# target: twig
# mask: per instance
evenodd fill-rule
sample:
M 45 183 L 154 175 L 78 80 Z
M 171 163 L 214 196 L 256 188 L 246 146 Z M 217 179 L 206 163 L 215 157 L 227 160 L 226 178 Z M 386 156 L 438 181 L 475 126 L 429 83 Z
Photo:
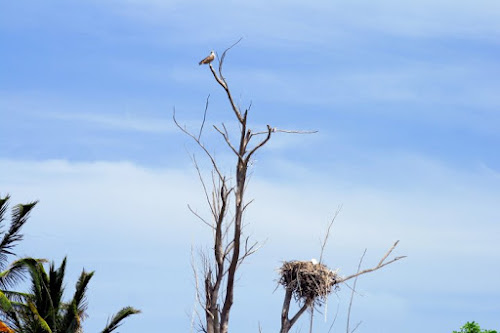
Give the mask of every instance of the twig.
M 272 129 L 268 124 L 267 126 L 268 130 L 268 134 L 267 137 L 254 147 L 247 155 L 246 159 L 245 160 L 247 164 L 249 162 L 251 157 L 257 150 L 263 146 L 269 141 L 271 137 Z
M 178 123 L 176 118 L 175 115 L 175 107 L 173 110 L 173 118 L 174 122 L 179 129 L 184 133 L 193 139 L 198 145 L 205 153 L 210 160 L 212 165 L 214 169 L 217 173 L 220 179 L 223 179 L 224 177 L 221 172 L 215 160 L 215 159 L 205 146 L 203 145 L 201 141 L 184 127 L 183 127 Z
M 197 271 L 195 264 L 194 256 L 193 251 L 193 246 L 191 246 L 191 268 L 192 268 L 195 281 L 195 304 L 198 303 L 201 307 L 205 308 L 202 302 L 201 301 L 201 293 L 199 287 L 199 283 Z M 201 323 L 201 319 L 199 314 L 197 310 L 196 309 L 196 305 L 193 305 L 193 310 L 191 318 L 191 330 L 190 328 L 191 333 L 193 332 L 194 328 L 195 315 L 197 317 L 199 322 Z
M 331 229 L 336 218 L 340 212 L 342 208 L 342 205 L 339 205 L 339 206 L 334 214 L 334 215 L 331 221 L 328 226 L 326 234 L 322 244 L 321 249 L 319 261 L 319 263 L 322 263 L 323 256 L 325 247 L 326 247 L 327 241 L 328 241 Z
M 213 217 L 216 218 L 216 212 L 214 206 L 213 206 L 208 193 L 207 187 L 203 178 L 201 171 L 194 155 L 192 155 L 192 160 L 196 170 L 204 192 L 205 198 L 208 204 L 211 211 Z
M 226 53 L 239 43 L 243 38 L 244 37 L 240 37 L 237 41 L 225 50 L 222 55 L 219 62 L 219 73 L 221 78 L 223 77 L 222 73 L 222 69 L 223 63 L 225 59 Z
M 202 124 L 201 124 L 198 137 L 198 142 L 201 138 L 202 132 L 206 119 L 207 112 L 209 103 L 210 94 L 207 96 L 206 103 L 203 118 Z
M 314 307 L 311 307 L 310 310 L 311 311 L 310 320 L 309 333 L 313 333 L 313 327 L 314 311 Z
M 194 215 L 201 221 L 205 224 L 212 229 L 215 229 L 213 225 L 208 222 L 202 217 L 192 209 L 192 207 L 188 204 L 187 206 L 191 213 Z
M 336 321 L 338 315 L 340 304 L 339 302 L 337 305 L 337 309 L 333 320 L 328 331 L 328 333 L 330 333 Z
M 381 268 L 406 257 L 407 256 L 400 256 L 393 259 L 389 261 L 384 263 L 385 259 L 390 255 L 397 245 L 399 241 L 396 241 L 386 254 L 384 256 L 377 266 L 374 267 L 369 269 L 366 269 L 362 271 L 344 278 L 340 279 L 337 283 L 339 283 L 339 284 L 356 277 L 367 273 L 375 271 Z
M 274 128 L 272 128 L 272 132 L 274 133 L 278 133 L 297 134 L 314 134 L 319 132 L 316 130 L 309 131 L 297 130 L 286 130 Z M 258 132 L 252 133 L 252 136 L 259 135 L 267 134 L 269 132 L 265 131 L 262 131 Z
M 360 276 L 358 275 L 357 275 L 354 281 L 349 304 L 347 316 L 347 325 L 346 332 L 349 333 L 353 333 L 349 331 L 350 319 L 351 311 L 354 295 L 358 277 Z M 359 273 L 362 262 L 367 250 L 365 249 L 360 259 L 357 270 L 357 273 Z M 357 327 L 353 330 L 354 331 Z
M 360 325 L 361 325 L 362 321 L 359 321 L 351 332 L 352 333 L 353 333 L 357 330 Z
M 228 134 L 224 124 L 222 124 L 224 129 L 224 132 L 221 130 L 215 125 L 213 125 L 214 129 L 222 135 L 225 140 L 227 144 L 233 152 L 234 154 L 238 156 L 238 158 L 241 158 L 238 152 L 231 142 L 230 142 Z

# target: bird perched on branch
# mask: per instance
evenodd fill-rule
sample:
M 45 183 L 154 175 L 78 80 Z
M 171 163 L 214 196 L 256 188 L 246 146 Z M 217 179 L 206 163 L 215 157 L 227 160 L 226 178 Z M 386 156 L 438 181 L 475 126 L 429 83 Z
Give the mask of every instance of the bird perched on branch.
M 205 58 L 199 62 L 199 65 L 205 64 L 209 64 L 214 60 L 215 56 L 215 55 L 214 51 L 211 51 L 210 55 Z

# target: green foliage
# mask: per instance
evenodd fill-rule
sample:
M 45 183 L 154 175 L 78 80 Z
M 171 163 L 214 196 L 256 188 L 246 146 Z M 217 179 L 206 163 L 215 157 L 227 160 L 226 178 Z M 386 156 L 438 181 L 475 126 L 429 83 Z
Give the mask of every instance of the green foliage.
M 451 333 L 497 333 L 497 331 L 495 330 L 481 330 L 479 324 L 478 324 L 473 321 L 472 322 L 468 322 L 464 325 L 461 327 L 460 331 L 454 331 Z
M 64 258 L 60 266 L 56 267 L 54 263 L 50 264 L 47 272 L 42 261 L 31 261 L 27 262 L 31 280 L 30 291 L 24 294 L 15 293 L 19 301 L 10 300 L 0 293 L 0 303 L 5 303 L 2 307 L 6 323 L 17 332 L 24 333 L 42 333 L 63 332 L 74 333 L 80 330 L 82 321 L 85 316 L 87 305 L 85 296 L 88 284 L 93 276 L 94 272 L 82 272 L 76 284 L 73 296 L 69 301 L 63 301 L 64 287 L 64 279 L 66 264 L 66 258 Z M 122 320 L 133 314 L 140 312 L 132 307 L 127 307 L 119 311 L 108 324 L 103 332 L 111 332 L 121 325 Z
M 121 325 L 121 321 L 127 317 L 134 314 L 140 313 L 140 311 L 131 307 L 127 307 L 123 308 L 109 320 L 105 328 L 102 332 L 103 333 L 110 333 Z
M 43 259 L 24 258 L 13 261 L 6 270 L 8 255 L 14 255 L 13 248 L 22 238 L 21 228 L 26 222 L 31 211 L 37 202 L 27 204 L 14 206 L 12 210 L 11 222 L 9 228 L 5 232 L 0 231 L 0 321 L 5 323 L 17 333 L 46 333 L 59 332 L 72 333 L 81 332 L 82 321 L 85 316 L 87 306 L 85 297 L 88 284 L 95 272 L 82 272 L 76 284 L 73 296 L 69 301 L 64 301 L 64 279 L 66 264 L 66 257 L 58 268 L 54 263 L 50 264 L 47 271 L 44 265 L 47 261 Z M 122 321 L 129 316 L 141 312 L 131 307 L 125 307 L 112 317 L 102 332 L 106 333 L 111 332 L 120 326 Z M 30 283 L 28 292 L 22 292 L 6 290 L 16 282 L 26 277 L 29 272 Z M 10 196 L 0 197 L 0 230 L 4 222 Z
M 14 255 L 13 249 L 23 237 L 20 231 L 22 227 L 28 220 L 30 211 L 34 208 L 38 201 L 36 201 L 26 204 L 20 204 L 13 207 L 11 215 L 11 222 L 7 230 L 0 230 L 0 271 L 4 270 L 8 263 L 8 256 Z M 24 267 L 17 267 L 17 269 L 12 269 L 8 274 L 0 273 L 0 287 L 5 288 L 14 284 L 22 279 Z M 0 197 L 0 229 L 4 229 L 4 222 L 7 210 L 9 204 L 10 196 L 6 195 L 5 197 Z

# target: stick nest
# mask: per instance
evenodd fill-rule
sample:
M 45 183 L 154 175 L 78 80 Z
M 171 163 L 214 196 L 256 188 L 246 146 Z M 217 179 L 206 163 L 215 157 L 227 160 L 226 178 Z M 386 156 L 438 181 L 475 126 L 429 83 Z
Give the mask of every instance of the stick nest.
M 310 261 L 290 261 L 284 262 L 279 271 L 281 276 L 279 283 L 284 286 L 287 290 L 291 290 L 296 301 L 317 305 L 321 306 L 326 300 L 330 293 L 338 288 L 337 283 L 339 279 L 337 272 L 338 270 L 332 271 L 326 266 L 320 263 L 314 264 Z

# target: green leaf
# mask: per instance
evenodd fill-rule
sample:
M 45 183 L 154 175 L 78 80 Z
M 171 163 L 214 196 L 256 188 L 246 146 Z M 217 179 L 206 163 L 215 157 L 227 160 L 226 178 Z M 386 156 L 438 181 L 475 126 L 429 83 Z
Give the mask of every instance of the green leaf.
M 10 312 L 12 309 L 12 304 L 11 302 L 4 293 L 3 291 L 0 291 L 0 307 L 3 312 Z
M 110 333 L 121 325 L 121 321 L 122 321 L 126 318 L 134 314 L 136 314 L 140 313 L 140 310 L 135 309 L 132 307 L 128 306 L 123 308 L 116 314 L 113 317 L 108 323 L 102 333 Z
M 47 332 L 48 333 L 52 333 L 52 331 L 48 324 L 47 323 L 40 315 L 35 305 L 31 302 L 28 303 L 28 304 L 33 316 L 33 317 L 43 330 Z

